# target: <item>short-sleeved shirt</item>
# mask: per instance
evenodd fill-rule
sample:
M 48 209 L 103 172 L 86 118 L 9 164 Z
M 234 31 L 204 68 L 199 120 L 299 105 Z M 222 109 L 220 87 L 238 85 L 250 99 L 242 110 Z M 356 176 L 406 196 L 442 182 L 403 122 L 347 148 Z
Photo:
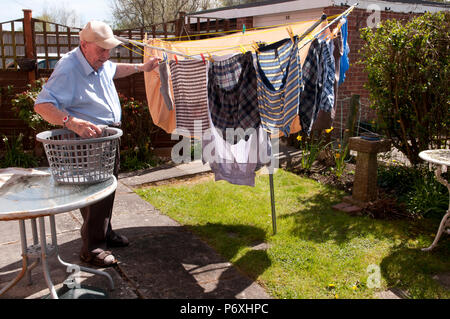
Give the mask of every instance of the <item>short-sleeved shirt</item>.
M 35 104 L 46 103 L 51 103 L 61 110 L 65 110 L 69 114 L 74 117 L 89 121 L 96 125 L 103 124 L 109 125 L 120 122 L 121 118 L 121 109 L 118 95 L 113 80 L 116 70 L 116 64 L 108 60 L 96 72 L 90 65 L 84 56 L 80 48 L 80 46 L 69 52 L 59 60 L 51 76 L 38 96 Z

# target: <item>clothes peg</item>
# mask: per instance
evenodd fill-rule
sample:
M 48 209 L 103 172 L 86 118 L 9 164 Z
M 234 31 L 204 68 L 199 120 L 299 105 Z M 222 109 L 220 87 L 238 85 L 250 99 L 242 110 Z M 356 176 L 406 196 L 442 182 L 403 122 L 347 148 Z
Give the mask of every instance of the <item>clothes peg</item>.
M 292 27 L 290 26 L 286 28 L 287 31 L 290 37 L 292 42 L 294 43 L 294 35 L 292 29 Z
M 246 52 L 246 49 L 242 46 L 244 45 L 240 45 L 240 49 L 243 54 L 247 53 Z
M 208 56 L 208 59 L 211 60 L 209 61 L 213 63 L 214 61 L 213 57 L 212 56 L 209 52 L 207 52 Z
M 259 54 L 260 52 L 259 53 L 259 48 L 258 44 L 254 41 L 253 42 L 253 47 L 255 51 L 255 52 Z
M 243 28 L 242 33 L 244 34 L 246 30 L 245 24 L 243 24 Z
M 203 54 L 203 53 L 200 54 L 202 58 L 204 64 L 206 64 L 205 58 Z
M 177 55 L 174 55 L 174 58 L 177 65 L 178 63 Z

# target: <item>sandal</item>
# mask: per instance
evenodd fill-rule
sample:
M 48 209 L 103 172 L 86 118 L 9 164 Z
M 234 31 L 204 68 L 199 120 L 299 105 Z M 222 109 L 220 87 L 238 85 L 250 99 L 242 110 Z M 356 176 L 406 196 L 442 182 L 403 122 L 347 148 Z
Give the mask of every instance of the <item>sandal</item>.
M 84 262 L 91 264 L 98 267 L 108 267 L 117 264 L 117 261 L 110 251 L 103 250 L 99 249 L 96 249 L 91 252 L 86 254 L 80 254 L 80 259 Z
M 117 234 L 118 233 L 112 232 L 112 235 L 108 237 L 106 241 L 107 247 L 125 247 L 129 245 L 129 240 L 125 236 Z

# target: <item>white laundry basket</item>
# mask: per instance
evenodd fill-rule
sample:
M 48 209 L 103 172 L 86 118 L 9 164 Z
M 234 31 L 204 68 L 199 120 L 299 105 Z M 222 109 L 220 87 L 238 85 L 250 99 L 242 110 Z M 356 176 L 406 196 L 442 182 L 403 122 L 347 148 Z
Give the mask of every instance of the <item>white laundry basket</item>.
M 119 144 L 119 138 L 123 134 L 121 129 L 109 127 L 106 127 L 103 131 L 102 137 L 87 139 L 83 139 L 73 132 L 66 129 L 59 129 L 42 132 L 36 135 L 36 139 L 43 143 L 45 151 L 50 167 L 51 172 L 56 182 L 63 184 L 91 184 L 107 180 L 113 175 L 115 159 Z

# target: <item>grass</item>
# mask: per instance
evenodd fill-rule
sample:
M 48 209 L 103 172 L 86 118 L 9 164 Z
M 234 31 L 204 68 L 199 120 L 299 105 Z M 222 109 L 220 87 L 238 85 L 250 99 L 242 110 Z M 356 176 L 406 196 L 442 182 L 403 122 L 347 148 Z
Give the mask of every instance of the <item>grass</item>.
M 313 181 L 279 169 L 274 176 L 277 217 L 277 234 L 273 236 L 270 203 L 269 181 L 267 175 L 258 176 L 254 187 L 232 185 L 226 182 L 209 180 L 199 183 L 160 186 L 137 190 L 138 194 L 166 214 L 187 227 L 213 247 L 223 256 L 263 286 L 274 298 L 375 298 L 377 292 L 395 287 L 404 291 L 412 298 L 450 298 L 450 291 L 433 279 L 434 274 L 448 273 L 450 266 L 450 237 L 444 234 L 436 248 L 431 252 L 423 252 L 419 249 L 432 243 L 440 220 L 425 220 L 414 222 L 404 220 L 390 221 L 351 216 L 332 210 L 332 205 L 340 202 L 343 193 Z M 374 288 L 372 284 L 377 284 L 376 275 L 367 268 L 373 264 L 380 274 L 379 286 Z M 251 249 L 261 243 L 268 245 L 267 249 Z

